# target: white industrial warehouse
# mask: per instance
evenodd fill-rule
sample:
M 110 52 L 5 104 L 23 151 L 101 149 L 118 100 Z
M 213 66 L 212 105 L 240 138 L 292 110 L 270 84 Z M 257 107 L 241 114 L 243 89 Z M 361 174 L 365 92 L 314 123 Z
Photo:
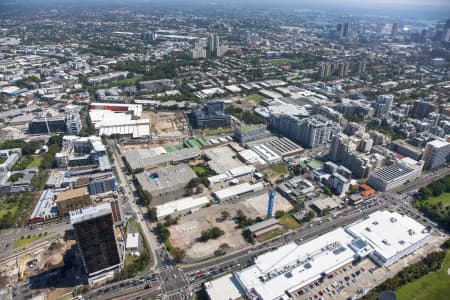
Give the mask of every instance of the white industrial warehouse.
M 403 257 L 413 252 L 427 243 L 431 233 L 424 226 L 407 216 L 394 212 L 378 211 L 369 215 L 366 219 L 356 222 L 347 228 L 347 232 L 353 236 L 358 237 L 363 240 L 374 249 L 370 257 L 380 266 L 388 266 L 394 263 Z
M 213 193 L 214 196 L 217 200 L 222 201 L 233 199 L 236 199 L 244 195 L 249 193 L 263 191 L 264 187 L 263 183 L 259 182 L 254 184 L 251 184 L 246 182 L 244 183 L 227 188 L 217 191 Z
M 150 136 L 150 119 L 141 119 L 142 111 L 142 105 L 138 104 L 126 104 L 104 103 L 91 103 L 89 114 L 91 120 L 99 134 L 108 136 L 115 135 L 124 135 L 131 136 L 134 138 L 146 138 Z
M 291 293 L 312 282 L 320 279 L 323 273 L 327 274 L 352 262 L 355 258 L 355 252 L 348 247 L 353 238 L 342 228 L 338 228 L 300 246 L 295 243 L 290 243 L 273 251 L 264 254 L 259 256 L 255 259 L 255 264 L 241 271 L 236 274 L 237 279 L 248 293 L 253 293 L 264 299 L 275 299 L 287 294 L 286 292 Z
M 156 206 L 157 214 L 157 218 L 159 219 L 178 212 L 182 212 L 195 209 L 210 203 L 210 202 L 207 196 L 196 198 L 188 197 L 169 202 Z
M 431 234 L 424 226 L 412 219 L 394 212 L 384 211 L 378 211 L 373 213 L 366 218 L 358 221 L 345 228 L 338 228 L 303 244 L 299 245 L 293 242 L 272 251 L 256 257 L 253 265 L 239 272 L 205 283 L 206 290 L 211 300 L 225 300 L 224 295 L 219 292 L 235 284 L 233 297 L 227 299 L 236 299 L 245 295 L 262 299 L 287 299 L 294 292 L 360 258 L 369 257 L 380 266 L 388 266 L 421 247 L 427 242 Z M 238 298 L 236 295 L 236 291 L 242 291 Z

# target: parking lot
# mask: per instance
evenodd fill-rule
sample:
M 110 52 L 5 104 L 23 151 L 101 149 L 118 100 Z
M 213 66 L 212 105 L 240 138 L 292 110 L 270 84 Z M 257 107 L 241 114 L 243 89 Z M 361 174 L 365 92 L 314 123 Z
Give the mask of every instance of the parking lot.
M 365 259 L 356 264 L 349 264 L 337 270 L 324 279 L 319 280 L 295 292 L 293 296 L 297 299 L 304 299 L 308 300 L 319 299 L 347 299 L 360 297 L 367 292 L 387 279 L 393 276 L 409 265 L 417 262 L 424 256 L 431 252 L 435 251 L 446 239 L 442 237 L 432 236 L 430 242 L 422 248 L 403 258 L 389 267 L 379 267 L 369 259 Z

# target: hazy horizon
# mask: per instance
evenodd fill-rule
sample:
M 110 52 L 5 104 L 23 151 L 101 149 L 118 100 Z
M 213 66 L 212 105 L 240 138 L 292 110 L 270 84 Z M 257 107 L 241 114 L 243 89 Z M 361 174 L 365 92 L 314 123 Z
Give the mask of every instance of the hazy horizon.
M 381 14 L 393 16 L 397 15 L 402 16 L 419 17 L 430 16 L 450 18 L 450 1 L 442 0 L 431 0 L 427 1 L 417 0 L 362 0 L 364 1 L 352 0 L 337 1 L 329 0 L 315 0 L 314 2 L 302 0 L 228 0 L 224 2 L 217 0 L 128 0 L 2 0 L 3 5 L 7 6 L 16 5 L 27 5 L 27 7 L 59 7 L 68 5 L 71 7 L 124 7 L 128 6 L 133 7 L 142 7 L 156 5 L 160 7 L 168 6 L 166 7 L 176 6 L 180 8 L 186 8 L 198 6 L 204 7 L 211 6 L 221 7 L 226 6 L 227 8 L 240 7 L 258 8 L 262 9 L 277 8 L 284 9 L 288 8 L 297 9 L 309 9 L 332 10 L 338 12 L 369 14 Z

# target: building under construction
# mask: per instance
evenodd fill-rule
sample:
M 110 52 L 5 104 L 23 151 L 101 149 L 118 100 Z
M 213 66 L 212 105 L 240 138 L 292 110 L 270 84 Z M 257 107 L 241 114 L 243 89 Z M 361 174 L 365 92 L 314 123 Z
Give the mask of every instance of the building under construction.
M 122 261 L 118 246 L 114 229 L 114 224 L 111 207 L 110 203 L 106 203 L 97 206 L 93 206 L 77 210 L 70 213 L 71 222 L 74 228 L 77 240 L 78 247 L 80 251 L 82 261 L 85 271 L 89 276 L 89 282 L 92 284 L 104 277 L 112 276 L 114 271 L 122 266 Z

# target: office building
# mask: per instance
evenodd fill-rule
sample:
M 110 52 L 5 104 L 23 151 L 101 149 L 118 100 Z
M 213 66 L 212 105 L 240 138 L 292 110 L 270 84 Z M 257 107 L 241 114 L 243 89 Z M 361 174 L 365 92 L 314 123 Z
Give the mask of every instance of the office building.
M 138 88 L 142 91 L 147 91 L 154 92 L 161 91 L 167 89 L 171 89 L 175 86 L 173 80 L 169 79 L 157 79 L 159 80 L 142 81 L 138 83 Z
M 93 167 L 92 171 L 105 172 L 111 171 L 112 169 L 106 149 L 105 145 L 103 145 L 101 138 L 96 136 L 82 137 L 65 135 L 63 138 L 61 151 L 55 154 L 56 165 L 60 168 L 64 168 L 79 166 L 85 166 L 89 165 Z
M 345 38 L 349 37 L 351 30 L 350 24 L 347 22 L 345 23 L 344 24 L 342 28 L 342 35 L 341 37 Z
M 391 33 L 391 38 L 394 39 L 397 37 L 399 28 L 399 24 L 398 23 L 394 23 L 392 26 Z
M 423 156 L 424 164 L 424 169 L 428 170 L 432 170 L 447 163 L 450 158 L 450 143 L 444 140 L 435 140 L 428 142 L 425 148 Z
M 117 181 L 115 177 L 115 176 L 110 173 L 104 176 L 94 178 L 87 184 L 89 192 L 90 195 L 94 195 L 109 192 L 118 190 L 117 189 Z
M 375 116 L 378 117 L 384 117 L 388 115 L 392 107 L 394 96 L 392 95 L 379 95 L 376 100 L 375 109 Z
M 78 113 L 71 112 L 66 114 L 66 132 L 70 135 L 77 135 L 80 133 L 82 126 L 81 118 L 79 113 Z
M 192 114 L 193 122 L 194 127 L 199 128 L 209 128 L 226 127 L 230 127 L 232 119 L 230 115 L 226 114 L 224 111 L 224 101 L 209 101 L 205 107 L 201 108 L 197 107 L 198 108 L 193 109 Z
M 85 207 L 89 206 L 92 204 L 88 190 L 85 186 L 80 188 L 72 189 L 59 193 L 56 199 L 56 203 L 58 208 L 58 213 L 60 216 L 64 216 L 68 215 L 70 211 L 79 209 Z
M 407 157 L 398 162 L 383 168 L 378 169 L 369 173 L 367 183 L 375 189 L 375 190 L 384 192 L 392 189 L 396 187 L 400 186 L 408 181 L 411 181 L 420 176 L 423 165 L 422 161 L 419 162 Z
M 252 126 L 238 127 L 234 129 L 234 139 L 240 143 L 245 143 L 262 139 L 267 137 L 271 134 L 266 130 L 266 125 L 254 125 L 256 126 Z
M 28 129 L 30 134 L 45 134 L 61 132 L 60 133 L 66 132 L 67 128 L 66 123 L 66 117 L 63 115 L 50 116 L 44 113 L 44 114 L 30 121 L 28 125 Z
M 86 274 L 88 274 L 90 283 L 95 283 L 96 279 L 102 276 L 114 276 L 113 272 L 121 267 L 122 262 L 115 234 L 111 206 L 108 202 L 97 206 L 92 206 L 77 210 L 71 212 L 70 217 L 71 221 L 76 237 L 78 246 L 81 256 L 81 260 Z

